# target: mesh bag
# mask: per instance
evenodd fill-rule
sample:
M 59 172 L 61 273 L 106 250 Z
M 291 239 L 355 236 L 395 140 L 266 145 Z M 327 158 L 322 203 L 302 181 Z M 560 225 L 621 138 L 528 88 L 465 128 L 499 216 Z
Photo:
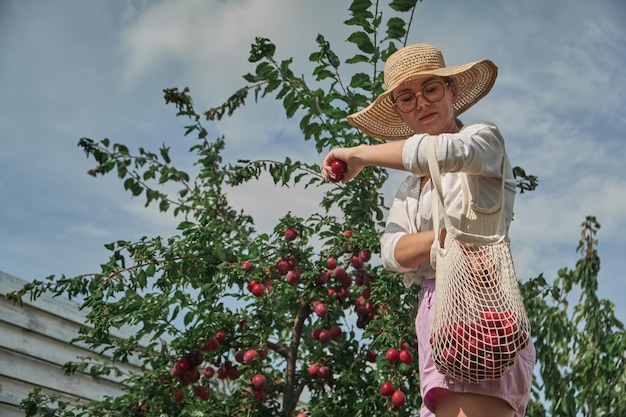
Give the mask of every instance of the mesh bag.
M 436 226 L 439 221 L 439 212 L 441 208 L 447 233 L 443 249 L 440 245 L 437 232 L 431 253 L 431 261 L 436 271 L 435 312 L 430 342 L 436 367 L 443 374 L 459 381 L 475 383 L 480 381 L 498 379 L 517 359 L 518 355 L 530 342 L 530 327 L 515 273 L 508 240 L 506 234 L 504 172 L 502 178 L 502 192 L 498 210 L 492 213 L 480 213 L 471 208 L 467 183 L 463 186 L 464 210 L 462 231 L 453 226 L 445 210 L 439 167 L 435 151 L 435 137 L 430 137 L 429 142 L 428 158 L 431 177 L 436 193 L 433 197 L 433 221 Z M 508 159 L 504 157 L 504 170 L 509 168 Z

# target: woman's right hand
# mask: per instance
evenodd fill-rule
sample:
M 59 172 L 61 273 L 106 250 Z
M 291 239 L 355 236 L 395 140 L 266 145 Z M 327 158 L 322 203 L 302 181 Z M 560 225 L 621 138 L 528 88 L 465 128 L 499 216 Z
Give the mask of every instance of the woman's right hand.
M 401 170 L 405 169 L 402 160 L 403 148 L 406 140 L 399 140 L 373 145 L 362 144 L 354 147 L 346 148 L 336 148 L 331 150 L 324 159 L 322 170 L 322 175 L 328 180 L 338 180 L 335 176 L 332 171 L 331 165 L 334 160 L 343 160 L 347 165 L 347 170 L 340 181 L 344 183 L 354 178 L 367 166 L 377 166 L 381 167 Z
M 322 174 L 326 180 L 345 183 L 354 178 L 361 172 L 364 166 L 356 156 L 359 146 L 351 148 L 336 148 L 331 150 L 324 159 L 322 169 Z M 333 172 L 332 165 L 335 160 L 340 160 L 346 162 L 346 170 L 341 178 L 337 178 L 336 174 Z

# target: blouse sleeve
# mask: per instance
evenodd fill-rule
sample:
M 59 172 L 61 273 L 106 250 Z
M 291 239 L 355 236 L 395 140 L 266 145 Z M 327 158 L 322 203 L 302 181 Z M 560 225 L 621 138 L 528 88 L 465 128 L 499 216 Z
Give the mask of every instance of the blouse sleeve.
M 388 270 L 403 273 L 403 279 L 405 286 L 409 287 L 413 284 L 420 284 L 424 278 L 434 277 L 434 271 L 428 261 L 414 268 L 407 268 L 398 263 L 395 257 L 395 248 L 399 239 L 406 234 L 419 232 L 416 219 L 418 215 L 420 178 L 412 175 L 404 180 L 393 201 L 388 214 L 385 232 L 381 235 L 381 257 L 383 262 L 383 266 Z
M 401 266 L 395 259 L 395 247 L 398 240 L 406 234 L 416 232 L 415 228 L 411 223 L 411 218 L 417 214 L 412 212 L 417 208 L 417 202 L 412 200 L 416 200 L 419 195 L 412 195 L 419 186 L 419 178 L 414 176 L 409 176 L 402 183 L 394 198 L 387 217 L 386 226 L 385 231 L 381 237 L 380 241 L 381 245 L 381 256 L 384 267 L 389 270 L 399 272 L 407 272 L 412 269 Z
M 436 142 L 436 153 L 441 165 L 441 172 L 460 172 L 487 177 L 502 178 L 502 164 L 504 153 L 504 141 L 498 128 L 493 124 L 486 122 L 479 122 L 464 127 L 459 133 L 438 135 Z M 419 134 L 411 137 L 405 142 L 402 158 L 405 169 L 417 175 L 428 175 L 427 141 L 428 135 Z

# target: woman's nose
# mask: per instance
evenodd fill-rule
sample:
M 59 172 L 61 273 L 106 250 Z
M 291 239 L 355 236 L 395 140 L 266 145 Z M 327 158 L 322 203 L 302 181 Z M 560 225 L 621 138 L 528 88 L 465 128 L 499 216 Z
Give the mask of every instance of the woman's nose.
M 430 102 L 424 98 L 422 94 L 416 94 L 416 109 L 421 109 L 422 107 L 430 105 Z

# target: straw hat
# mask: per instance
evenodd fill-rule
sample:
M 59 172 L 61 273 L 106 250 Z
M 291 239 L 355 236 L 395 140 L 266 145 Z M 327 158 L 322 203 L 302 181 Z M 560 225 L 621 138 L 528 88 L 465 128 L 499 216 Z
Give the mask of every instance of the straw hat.
M 491 89 L 497 76 L 497 68 L 494 63 L 488 60 L 477 61 L 462 65 L 446 67 L 443 56 L 440 50 L 434 46 L 423 44 L 416 44 L 407 46 L 395 52 L 387 59 L 384 70 L 384 82 L 386 90 L 367 107 L 358 112 L 348 116 L 348 122 L 370 136 L 390 140 L 405 139 L 415 133 L 401 120 L 394 110 L 394 105 L 391 100 L 391 92 L 402 83 L 427 76 L 439 76 L 452 78 L 457 89 L 457 94 L 453 106 L 457 116 L 468 109 L 488 93 Z

